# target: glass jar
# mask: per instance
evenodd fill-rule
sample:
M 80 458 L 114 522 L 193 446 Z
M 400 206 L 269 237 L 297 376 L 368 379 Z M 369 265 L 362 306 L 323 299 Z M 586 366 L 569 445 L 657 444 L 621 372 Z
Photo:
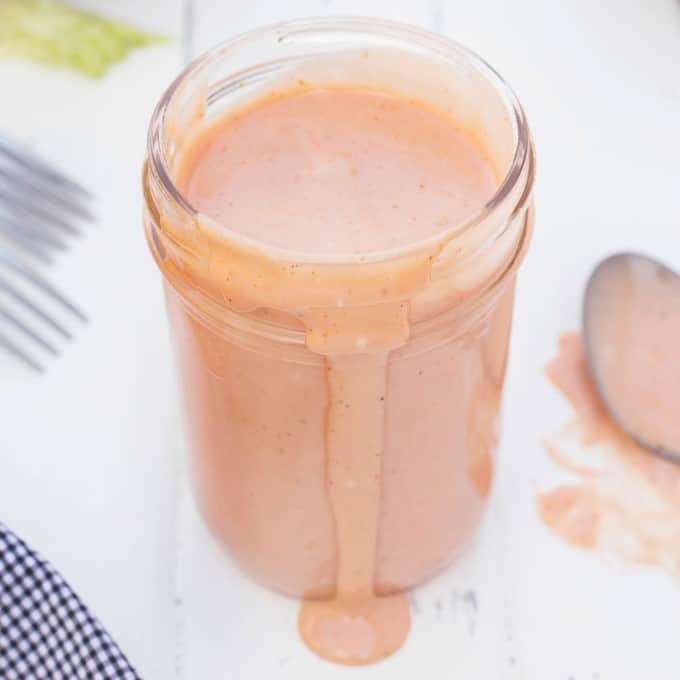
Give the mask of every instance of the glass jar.
M 515 275 L 529 241 L 532 223 L 533 150 L 523 110 L 501 78 L 477 56 L 447 39 L 404 25 L 360 19 L 313 19 L 281 24 L 226 41 L 189 66 L 166 91 L 152 117 L 144 175 L 145 227 L 150 249 L 163 276 L 186 413 L 193 489 L 200 511 L 215 537 L 248 573 L 271 588 L 300 597 L 327 598 L 337 591 L 352 550 L 365 553 L 363 564 L 377 594 L 405 590 L 434 575 L 461 552 L 481 518 L 492 484 L 498 418 L 512 316 Z M 467 223 L 454 225 L 421 243 L 362 256 L 310 256 L 255 243 L 197 213 L 177 191 L 173 174 L 197 127 L 258 93 L 269 83 L 303 82 L 307 84 L 337 82 L 390 89 L 425 101 L 449 113 L 472 132 L 490 155 L 502 180 L 494 197 Z

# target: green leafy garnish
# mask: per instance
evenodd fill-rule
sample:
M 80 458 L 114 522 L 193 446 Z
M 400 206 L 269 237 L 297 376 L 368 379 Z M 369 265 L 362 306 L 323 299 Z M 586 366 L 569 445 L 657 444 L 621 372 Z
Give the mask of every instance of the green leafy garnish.
M 124 59 L 130 50 L 154 43 L 163 42 L 164 38 L 144 33 L 121 22 L 113 21 L 80 11 L 52 0 L 0 0 L 0 57 L 21 57 L 52 66 L 72 68 L 92 77 L 101 77 L 110 66 Z

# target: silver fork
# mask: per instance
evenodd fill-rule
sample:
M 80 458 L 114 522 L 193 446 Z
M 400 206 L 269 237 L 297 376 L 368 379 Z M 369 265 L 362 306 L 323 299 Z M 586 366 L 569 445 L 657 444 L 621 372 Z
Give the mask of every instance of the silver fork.
M 82 187 L 38 158 L 20 151 L 8 140 L 0 137 L 0 348 L 36 371 L 44 371 L 43 358 L 59 353 L 56 341 L 71 339 L 72 335 L 60 318 L 62 314 L 82 322 L 87 320 L 85 314 L 30 265 L 26 257 L 46 264 L 52 261 L 54 253 L 68 249 L 70 237 L 82 234 L 79 222 L 94 220 L 88 205 L 92 196 Z

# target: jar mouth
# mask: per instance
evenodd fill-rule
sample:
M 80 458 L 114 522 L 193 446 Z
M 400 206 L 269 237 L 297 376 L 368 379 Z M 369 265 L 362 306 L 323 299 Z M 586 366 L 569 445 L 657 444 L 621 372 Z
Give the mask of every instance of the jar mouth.
M 298 19 L 273 24 L 239 35 L 216 46 L 188 65 L 165 91 L 153 113 L 148 135 L 148 154 L 150 170 L 157 179 L 159 188 L 181 213 L 193 221 L 200 214 L 182 194 L 173 180 L 164 143 L 166 116 L 170 105 L 181 86 L 189 79 L 230 51 L 252 40 L 270 35 L 274 35 L 279 43 L 310 40 L 314 36 L 319 40 L 332 40 L 334 34 L 365 36 L 399 39 L 417 47 L 426 48 L 430 54 L 442 58 L 464 59 L 491 84 L 508 113 L 514 138 L 510 163 L 496 191 L 474 216 L 426 238 L 406 245 L 358 254 L 336 254 L 304 252 L 279 247 L 244 236 L 224 224 L 219 225 L 225 236 L 247 247 L 266 252 L 274 259 L 321 264 L 375 263 L 409 256 L 460 236 L 482 223 L 512 199 L 512 195 L 523 175 L 531 154 L 531 143 L 526 116 L 514 93 L 496 70 L 475 53 L 455 41 L 407 24 L 368 18 L 338 16 Z M 526 187 L 517 205 L 510 205 L 510 212 L 512 216 L 522 210 L 531 193 L 531 187 Z M 205 93 L 208 101 L 231 84 L 222 80 Z M 243 78 L 243 72 L 233 75 L 234 87 Z M 255 66 L 259 69 L 266 69 L 268 62 L 264 61 Z

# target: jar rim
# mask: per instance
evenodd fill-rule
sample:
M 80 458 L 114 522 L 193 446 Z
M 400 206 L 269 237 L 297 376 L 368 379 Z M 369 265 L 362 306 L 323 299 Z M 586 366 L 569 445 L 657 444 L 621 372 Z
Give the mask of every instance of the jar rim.
M 357 254 L 328 254 L 301 252 L 276 246 L 238 234 L 225 225 L 220 225 L 231 238 L 237 238 L 243 245 L 265 250 L 276 258 L 324 264 L 372 263 L 396 259 L 430 248 L 437 243 L 460 236 L 482 223 L 508 200 L 520 179 L 531 156 L 531 145 L 528 124 L 524 111 L 512 89 L 494 68 L 473 51 L 454 40 L 406 23 L 373 18 L 349 16 L 303 18 L 275 23 L 240 34 L 217 45 L 194 60 L 181 72 L 164 92 L 153 112 L 147 140 L 150 171 L 157 177 L 160 189 L 189 219 L 194 219 L 199 213 L 180 192 L 172 178 L 163 142 L 165 118 L 169 106 L 179 88 L 192 76 L 230 50 L 244 43 L 274 33 L 280 43 L 288 37 L 309 32 L 342 32 L 396 38 L 424 47 L 441 57 L 462 56 L 480 72 L 494 87 L 512 117 L 514 144 L 511 162 L 503 179 L 492 196 L 474 216 L 422 240 L 397 247 Z M 510 209 L 513 214 L 521 210 L 531 192 L 526 190 L 521 193 L 520 203 Z

